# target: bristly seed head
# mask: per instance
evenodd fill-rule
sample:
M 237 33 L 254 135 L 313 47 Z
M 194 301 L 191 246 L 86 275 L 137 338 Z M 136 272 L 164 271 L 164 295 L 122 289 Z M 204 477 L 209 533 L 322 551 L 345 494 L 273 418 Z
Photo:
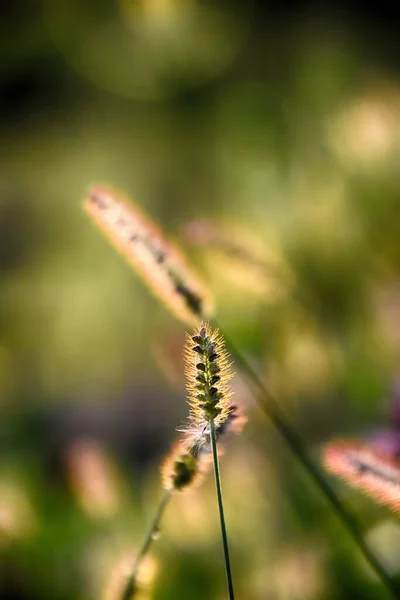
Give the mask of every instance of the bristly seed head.
M 209 457 L 204 453 L 200 452 L 198 447 L 192 444 L 192 441 L 189 436 L 184 436 L 172 449 L 166 458 L 162 466 L 161 470 L 163 485 L 164 489 L 168 491 L 180 491 L 198 485 L 202 481 L 204 476 L 207 472 L 211 463 Z
M 223 340 L 217 331 L 212 329 L 206 324 L 202 323 L 195 331 L 192 336 L 188 335 L 185 350 L 185 357 L 188 397 L 190 408 L 191 426 L 201 428 L 208 427 L 209 421 L 213 420 L 217 428 L 226 421 L 232 409 L 231 401 L 232 393 L 229 382 L 233 375 Z M 197 361 L 201 354 L 201 362 Z

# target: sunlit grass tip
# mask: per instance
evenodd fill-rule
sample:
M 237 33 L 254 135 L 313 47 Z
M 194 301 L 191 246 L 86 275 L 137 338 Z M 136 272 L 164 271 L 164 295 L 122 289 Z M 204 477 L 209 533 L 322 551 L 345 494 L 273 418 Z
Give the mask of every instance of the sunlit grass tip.
M 225 423 L 233 408 L 231 401 L 232 395 L 232 390 L 229 384 L 233 374 L 227 351 L 225 350 L 223 338 L 219 335 L 218 330 L 212 330 L 208 324 L 202 323 L 195 330 L 192 335 L 187 335 L 184 353 L 185 361 L 185 370 L 187 382 L 188 400 L 190 411 L 190 428 L 199 432 L 208 430 L 210 419 L 214 421 L 216 430 Z
M 134 204 L 127 199 L 123 194 L 112 188 L 104 185 L 94 185 L 89 188 L 84 200 L 84 207 L 87 213 L 103 232 L 111 243 L 146 281 L 153 291 L 175 315 L 179 320 L 192 325 L 203 319 L 212 317 L 213 307 L 209 291 L 194 271 L 188 264 L 179 250 L 168 240 L 157 226 Z
M 324 450 L 323 460 L 326 469 L 344 480 L 353 487 L 361 490 L 378 503 L 388 506 L 395 512 L 400 512 L 400 460 L 385 453 L 380 452 L 369 446 L 358 442 L 336 440 L 329 443 Z

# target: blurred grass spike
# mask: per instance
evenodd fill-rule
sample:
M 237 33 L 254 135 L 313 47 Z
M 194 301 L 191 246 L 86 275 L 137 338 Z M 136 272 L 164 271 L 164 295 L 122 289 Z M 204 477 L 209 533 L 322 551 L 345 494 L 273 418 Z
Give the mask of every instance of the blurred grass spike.
M 96 185 L 90 187 L 84 200 L 84 207 L 87 213 L 99 227 L 114 246 L 146 281 L 153 291 L 175 315 L 179 320 L 192 325 L 202 319 L 212 316 L 213 310 L 209 292 L 177 248 L 168 241 L 158 227 L 147 218 L 140 209 L 119 192 L 105 185 Z
M 161 473 L 163 486 L 166 491 L 179 491 L 200 485 L 203 481 L 211 465 L 210 459 L 210 455 L 205 452 L 199 452 L 196 446 L 190 445 L 187 435 L 181 440 L 175 444 L 165 459 L 161 467 Z
M 339 440 L 331 441 L 326 447 L 323 458 L 326 469 L 345 480 L 349 485 L 362 491 L 377 502 L 387 506 L 396 513 L 400 513 L 400 460 L 386 453 L 378 451 L 367 445 L 356 442 Z

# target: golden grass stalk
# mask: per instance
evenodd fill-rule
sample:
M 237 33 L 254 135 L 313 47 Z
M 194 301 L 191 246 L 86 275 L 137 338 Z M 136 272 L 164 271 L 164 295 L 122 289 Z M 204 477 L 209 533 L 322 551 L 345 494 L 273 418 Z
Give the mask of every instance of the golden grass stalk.
M 143 278 L 154 292 L 175 315 L 179 320 L 192 325 L 212 315 L 212 305 L 209 294 L 205 286 L 194 272 L 178 249 L 167 239 L 156 225 L 135 205 L 127 200 L 125 196 L 110 187 L 99 185 L 90 188 L 84 200 L 84 207 L 87 213 L 100 228 L 112 244 L 128 261 Z
M 214 469 L 216 489 L 219 513 L 229 599 L 234 600 L 234 594 L 227 533 L 224 511 L 217 446 L 217 430 L 226 423 L 233 408 L 231 401 L 232 393 L 229 382 L 233 375 L 223 340 L 217 330 L 212 330 L 206 323 L 201 323 L 191 336 L 187 336 L 185 351 L 185 370 L 187 378 L 188 400 L 190 408 L 191 429 L 198 428 L 200 434 L 195 442 L 197 447 L 202 447 L 200 435 L 210 440 Z
M 325 466 L 329 471 L 345 480 L 349 485 L 362 491 L 378 503 L 385 505 L 395 512 L 400 512 L 400 461 L 367 445 L 356 442 L 339 440 L 329 443 L 325 449 L 323 458 Z

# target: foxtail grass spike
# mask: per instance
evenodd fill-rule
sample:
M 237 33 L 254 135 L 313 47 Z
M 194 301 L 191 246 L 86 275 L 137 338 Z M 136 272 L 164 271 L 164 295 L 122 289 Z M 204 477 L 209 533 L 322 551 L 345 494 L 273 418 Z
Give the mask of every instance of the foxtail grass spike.
M 331 441 L 325 449 L 323 459 L 326 469 L 346 481 L 349 485 L 362 491 L 376 502 L 387 506 L 396 513 L 400 513 L 400 461 L 367 445 L 355 442 L 339 441 Z
M 201 323 L 192 335 L 187 336 L 185 348 L 185 371 L 187 379 L 188 401 L 190 408 L 190 429 L 198 434 L 194 436 L 193 442 L 200 453 L 207 452 L 207 438 L 210 441 L 214 470 L 222 539 L 229 597 L 230 600 L 234 600 L 234 596 L 227 535 L 222 496 L 217 446 L 217 429 L 222 434 L 225 428 L 229 427 L 229 418 L 235 408 L 231 401 L 232 393 L 229 382 L 233 374 L 225 348 L 223 339 L 216 330 L 212 330 L 208 324 Z
M 156 225 L 136 206 L 125 198 L 122 194 L 107 186 L 99 185 L 90 188 L 84 200 L 84 207 L 87 213 L 99 227 L 115 248 L 121 252 L 138 273 L 142 276 L 153 291 L 175 315 L 179 320 L 192 325 L 212 315 L 213 309 L 209 294 L 205 286 L 194 272 L 178 249 L 167 239 Z
M 209 430 L 210 419 L 212 419 L 217 429 L 226 422 L 233 408 L 231 401 L 232 393 L 229 382 L 233 375 L 226 350 L 222 339 L 217 330 L 212 330 L 206 323 L 201 323 L 196 329 L 192 335 L 187 335 L 185 350 L 185 368 L 188 396 L 188 401 L 190 409 L 190 426 L 201 433 Z

